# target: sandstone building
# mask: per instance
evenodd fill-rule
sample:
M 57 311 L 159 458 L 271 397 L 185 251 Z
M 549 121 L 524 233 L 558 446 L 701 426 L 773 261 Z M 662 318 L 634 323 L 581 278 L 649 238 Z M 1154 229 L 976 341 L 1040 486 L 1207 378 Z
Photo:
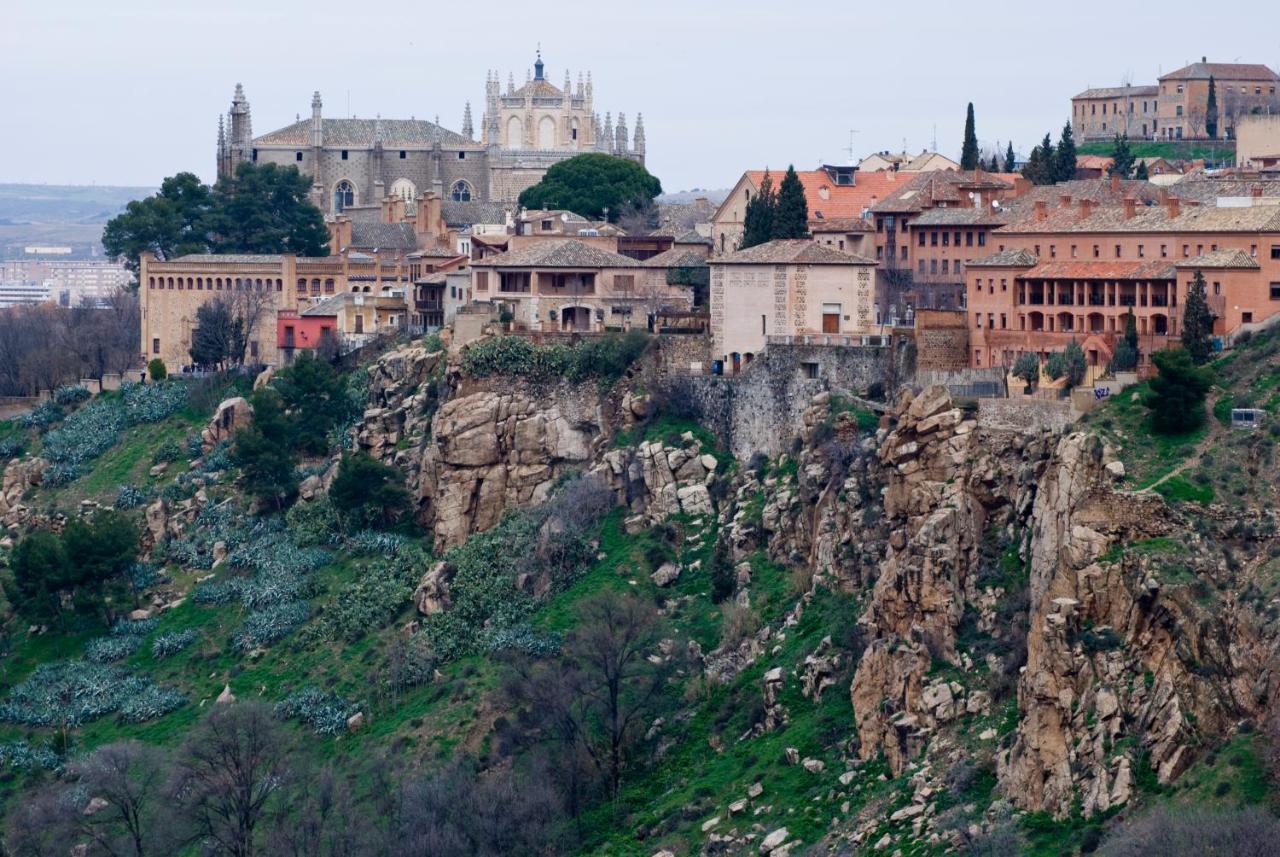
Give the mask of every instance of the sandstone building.
M 294 165 L 313 178 L 312 199 L 326 215 L 335 215 L 351 207 L 380 204 L 386 195 L 395 195 L 410 203 L 429 190 L 447 202 L 514 201 L 521 191 L 537 183 L 548 168 L 558 162 L 585 152 L 605 152 L 644 163 L 646 145 L 643 118 L 637 114 L 633 133 L 623 113 L 606 113 L 602 122 L 597 112 L 590 73 L 579 75 L 575 86 L 566 70 L 562 88 L 551 83 L 539 53 L 532 76 L 518 89 L 511 74 L 504 89 L 495 71 L 485 81 L 485 105 L 477 135 L 469 102 L 464 108 L 460 132 L 447 129 L 434 120 L 325 117 L 320 92 L 313 93 L 310 117 L 259 136 L 253 136 L 250 107 L 242 86 L 238 84 L 226 119 L 218 118 L 217 173 L 225 176 L 243 161 Z

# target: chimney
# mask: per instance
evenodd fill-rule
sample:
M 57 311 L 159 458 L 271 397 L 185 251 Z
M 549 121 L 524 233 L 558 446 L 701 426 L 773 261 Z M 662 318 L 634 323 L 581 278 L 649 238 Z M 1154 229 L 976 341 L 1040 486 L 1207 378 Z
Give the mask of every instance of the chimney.
M 1131 197 L 1125 197 L 1122 202 L 1124 219 L 1128 220 L 1133 218 L 1136 212 L 1136 200 Z
M 1121 188 L 1121 176 L 1117 173 L 1113 173 L 1110 178 L 1110 188 L 1113 193 L 1119 193 Z
M 1047 204 L 1045 200 L 1036 200 L 1034 203 L 1034 210 L 1035 220 L 1042 221 L 1047 218 Z
M 1071 207 L 1072 197 L 1068 194 L 1061 194 L 1060 197 L 1060 207 L 1066 209 Z
M 1175 219 L 1179 217 L 1181 212 L 1181 207 L 1179 198 L 1171 195 L 1166 199 L 1166 205 L 1169 219 Z
M 1091 200 L 1087 199 L 1080 199 L 1079 204 L 1080 218 L 1083 220 L 1091 216 L 1093 204 Z

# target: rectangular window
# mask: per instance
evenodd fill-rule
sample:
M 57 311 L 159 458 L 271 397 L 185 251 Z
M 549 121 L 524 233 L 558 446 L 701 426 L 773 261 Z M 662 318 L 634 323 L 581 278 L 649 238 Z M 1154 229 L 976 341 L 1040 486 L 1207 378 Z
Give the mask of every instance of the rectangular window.
M 1007 280 L 1002 277 L 1001 281 L 1001 288 L 1002 292 L 1007 291 Z
M 1056 259 L 1056 245 L 1050 245 L 1050 255 L 1051 259 Z
M 926 235 L 924 231 L 917 232 L 918 240 L 918 246 L 925 247 Z
M 1160 254 L 1161 258 L 1167 258 L 1167 245 L 1161 243 L 1160 248 Z
M 941 265 L 941 274 L 949 274 L 949 260 L 943 258 Z
M 879 260 L 883 258 L 883 247 L 876 247 L 876 259 Z M 843 242 L 841 242 L 841 249 L 843 249 Z
M 974 236 L 972 231 L 966 231 L 965 236 L 965 246 L 973 246 Z
M 918 273 L 922 275 L 926 273 L 926 263 L 924 259 L 920 259 L 918 262 Z
M 303 161 L 303 153 L 301 152 L 296 152 L 295 159 L 298 163 L 299 162 Z
M 458 159 L 463 161 L 466 157 L 466 152 L 464 151 L 459 151 L 458 154 Z
M 1242 323 L 1253 323 L 1253 314 L 1250 310 L 1250 312 L 1242 312 Z
M 1120 259 L 1122 254 L 1121 251 L 1121 245 L 1117 244 L 1115 247 L 1115 258 Z
M 1072 244 L 1070 247 L 1070 254 L 1071 258 L 1077 258 L 1077 245 Z
M 884 222 L 883 218 L 876 218 L 876 233 L 883 233 L 884 229 Z
M 938 274 L 938 259 L 930 259 L 930 274 Z
M 1272 282 L 1270 285 L 1270 299 L 1274 301 L 1276 300 L 1280 300 L 1280 282 Z
M 1139 258 L 1144 258 L 1145 255 L 1144 250 L 1144 245 L 1140 244 L 1137 247 L 1137 254 Z
M 958 247 L 961 245 L 961 231 L 954 231 L 954 245 Z
M 407 155 L 405 150 L 399 150 L 399 159 L 406 159 Z
M 345 161 L 348 160 L 348 150 L 341 150 L 341 160 Z
M 985 246 L 986 242 L 986 233 L 980 231 L 977 236 L 978 247 Z
M 1007 317 L 1005 313 L 1000 313 L 1000 329 L 1007 329 Z
M 938 231 L 930 231 L 930 246 L 938 246 Z
M 942 235 L 942 246 L 950 246 L 950 233 L 943 230 Z
M 818 362 L 806 362 L 801 364 L 806 378 L 811 379 L 818 379 L 820 376 L 820 370 Z
M 1095 244 L 1093 247 L 1093 258 L 1100 258 L 1100 245 Z
M 1213 295 L 1221 295 L 1221 284 L 1219 281 L 1215 281 L 1212 283 Z
M 1270 252 L 1270 258 L 1273 260 L 1280 260 L 1280 245 L 1271 245 Z
M 158 355 L 160 352 L 160 338 L 153 338 L 152 343 L 152 353 Z
M 761 331 L 762 335 L 767 335 L 767 316 L 763 314 L 761 316 Z
M 475 275 L 476 291 L 488 291 L 488 272 L 478 271 Z
M 975 313 L 975 327 L 980 328 L 982 327 L 982 313 Z

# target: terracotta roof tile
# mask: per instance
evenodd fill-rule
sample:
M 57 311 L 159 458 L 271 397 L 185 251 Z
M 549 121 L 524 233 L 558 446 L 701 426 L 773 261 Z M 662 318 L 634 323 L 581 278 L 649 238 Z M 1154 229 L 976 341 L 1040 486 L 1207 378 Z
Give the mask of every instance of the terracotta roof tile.
M 875 260 L 852 254 L 842 252 L 806 239 L 788 239 L 771 241 L 709 260 L 710 264 L 805 264 L 877 265 Z
M 1174 271 L 1173 265 L 1166 261 L 1117 260 L 1113 261 L 1045 261 L 1019 274 L 1022 279 L 1049 279 L 1082 280 L 1090 279 L 1129 280 L 1172 279 Z
M 595 247 L 575 239 L 548 239 L 536 241 L 512 251 L 475 262 L 475 266 L 534 268 L 542 267 L 589 268 L 624 268 L 641 266 L 637 260 Z
M 1239 249 L 1224 249 L 1219 250 L 1188 259 L 1175 261 L 1174 265 L 1178 268 L 1252 269 L 1259 269 L 1260 265 L 1255 258 L 1243 250 Z
M 855 185 L 838 185 L 825 170 L 796 171 L 805 192 L 810 218 L 816 219 L 820 216 L 824 219 L 847 218 L 861 218 L 864 211 L 886 197 L 917 174 L 904 171 L 886 171 L 863 173 L 855 173 Z M 765 170 L 753 170 L 746 172 L 754 186 L 758 188 L 765 174 Z M 769 171 L 776 191 L 785 173 L 780 171 Z
M 1260 80 L 1275 81 L 1280 79 L 1275 72 L 1265 65 L 1259 64 L 1215 63 L 1201 62 L 1191 64 L 1162 76 L 1158 80 L 1206 80 L 1211 77 L 1217 80 L 1245 80 L 1249 81 Z
M 972 260 L 966 263 L 966 267 L 1030 267 L 1037 264 L 1037 257 L 1029 251 L 1021 249 L 1007 249 L 981 258 Z
M 443 146 L 479 148 L 479 144 L 441 126 L 422 120 L 326 118 L 322 121 L 323 141 L 326 148 L 346 147 L 353 148 L 366 148 L 374 146 L 375 126 L 381 125 L 383 147 L 388 149 L 431 147 L 438 138 Z M 311 143 L 311 119 L 306 119 L 254 138 L 254 145 L 267 146 L 275 145 L 299 147 L 309 147 Z

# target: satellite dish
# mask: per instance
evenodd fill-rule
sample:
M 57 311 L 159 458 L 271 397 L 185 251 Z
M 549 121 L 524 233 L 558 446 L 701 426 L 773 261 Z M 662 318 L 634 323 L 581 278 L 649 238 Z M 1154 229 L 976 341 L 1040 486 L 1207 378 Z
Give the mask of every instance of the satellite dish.
M 1000 207 L 1000 202 L 998 199 L 994 199 L 991 204 L 993 208 L 999 209 L 1001 206 Z
M 976 194 L 972 191 L 968 193 L 968 197 L 971 201 L 972 200 L 976 198 Z

